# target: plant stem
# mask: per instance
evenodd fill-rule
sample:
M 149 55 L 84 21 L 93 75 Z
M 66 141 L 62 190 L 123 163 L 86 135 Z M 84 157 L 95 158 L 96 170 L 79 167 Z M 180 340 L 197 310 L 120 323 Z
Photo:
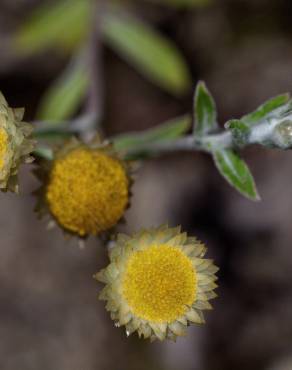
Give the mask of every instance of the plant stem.
M 292 126 L 290 127 L 290 121 L 282 118 L 271 118 L 273 119 L 263 121 L 251 127 L 250 131 L 245 140 L 239 143 L 233 136 L 232 130 L 228 129 L 219 133 L 201 136 L 189 135 L 175 139 L 141 143 L 132 146 L 126 150 L 126 158 L 132 159 L 141 156 L 156 156 L 160 154 L 178 151 L 201 151 L 211 153 L 225 149 L 231 149 L 240 150 L 244 147 L 256 144 L 266 147 L 285 150 L 286 149 L 292 149 Z M 281 127 L 285 124 L 283 135 L 286 135 L 285 138 L 280 138 L 276 136 L 277 128 Z M 114 137 L 112 141 L 114 142 Z
M 201 137 L 196 137 L 192 135 L 188 135 L 184 137 L 174 140 L 164 140 L 159 142 L 147 143 L 131 148 L 126 151 L 126 157 L 131 158 L 146 154 L 151 156 L 155 156 L 160 154 L 173 152 L 178 151 L 198 151 L 211 152 L 215 150 L 221 150 L 219 149 L 229 148 L 233 146 L 232 140 L 232 136 L 230 131 L 226 131 L 218 134 L 209 135 Z

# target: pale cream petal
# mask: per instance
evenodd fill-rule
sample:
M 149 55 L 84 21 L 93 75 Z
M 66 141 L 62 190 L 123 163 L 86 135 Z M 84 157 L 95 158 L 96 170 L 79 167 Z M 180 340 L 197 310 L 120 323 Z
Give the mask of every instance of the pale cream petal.
M 202 285 L 206 285 L 215 281 L 218 279 L 216 276 L 212 275 L 206 275 L 203 273 L 197 273 L 197 278 L 198 284 L 202 286 Z
M 125 301 L 120 301 L 120 307 L 119 311 L 120 309 L 120 314 L 123 315 L 127 315 L 131 310 L 127 303 L 123 302 Z
M 137 319 L 132 317 L 132 319 L 128 324 L 127 322 L 126 327 L 127 335 L 129 335 L 136 331 L 139 327 L 140 325 L 140 321 Z
M 112 279 L 116 279 L 119 274 L 119 271 L 117 267 L 115 262 L 111 262 L 107 268 L 107 272 L 108 276 L 112 278 Z
M 194 245 L 200 243 L 196 237 L 192 236 L 188 236 L 186 244 L 190 244 Z
M 165 323 L 156 323 L 150 322 L 149 324 L 151 328 L 154 332 L 158 339 L 161 340 L 161 341 L 165 339 L 167 331 L 167 324 Z
M 198 267 L 203 263 L 204 263 L 204 259 L 200 258 L 195 257 L 197 258 L 192 258 L 192 263 L 194 267 L 196 270 L 197 271 L 198 271 Z
M 153 237 L 152 233 L 149 233 L 145 231 L 137 238 L 138 240 L 138 245 L 135 246 L 135 249 L 144 249 L 150 245 L 153 244 L 154 240 L 154 235 Z
M 184 245 L 185 247 L 190 246 L 194 247 L 194 251 L 192 252 L 192 256 L 194 257 L 201 258 L 205 255 L 207 248 L 203 245 L 205 244 L 189 244 L 189 243 Z
M 117 326 L 116 323 L 119 317 L 119 313 L 115 311 L 111 311 L 110 314 L 112 320 L 115 321 L 115 326 Z
M 120 257 L 122 251 L 122 247 L 117 244 L 112 248 L 109 248 L 109 255 L 110 261 L 114 261 L 115 259 L 119 258 L 119 255 Z
M 199 291 L 206 292 L 212 291 L 213 290 L 217 288 L 219 286 L 216 283 L 212 282 L 211 283 L 199 285 L 198 288 L 199 286 Z
M 176 335 L 179 336 L 185 336 L 186 334 L 186 326 L 176 321 L 170 324 L 169 325 L 170 330 Z
M 115 279 L 117 280 L 111 281 L 111 291 L 118 293 L 122 292 L 121 291 L 121 283 L 120 279 Z
M 186 233 L 182 233 L 182 234 L 177 235 L 172 238 L 165 243 L 165 245 L 177 247 L 183 245 L 187 238 L 187 234 Z
M 186 314 L 187 319 L 192 322 L 194 323 L 201 324 L 205 323 L 204 317 L 201 311 L 194 308 L 191 308 Z
M 161 331 L 165 331 L 166 333 L 167 329 L 167 323 L 159 323 L 157 324 L 159 328 Z
M 139 238 L 131 238 L 133 239 L 129 240 L 125 246 L 127 248 L 131 251 L 132 251 L 136 250 L 140 248 L 140 242 Z
M 196 250 L 196 246 L 194 245 L 193 245 L 187 244 L 189 245 L 184 245 L 181 247 L 183 251 L 186 255 L 192 257 L 190 256 L 194 256 Z
M 187 325 L 187 320 L 185 316 L 182 316 L 178 318 L 177 321 L 184 325 Z
M 124 325 L 128 323 L 132 318 L 132 314 L 131 314 L 129 306 L 121 301 L 120 300 L 119 311 L 119 321 L 121 325 Z
M 207 301 L 202 301 L 198 300 L 193 303 L 193 307 L 201 310 L 211 310 L 212 308 L 211 304 Z
M 146 324 L 147 325 L 142 324 L 138 329 L 138 333 L 139 337 L 144 336 L 144 338 L 149 338 L 151 335 L 151 331 L 152 333 L 150 326 Z
M 101 291 L 99 294 L 99 299 L 102 300 L 106 300 L 108 299 L 108 295 L 109 287 L 107 286 L 105 286 Z
M 106 306 L 105 306 L 107 311 L 118 311 L 119 307 L 118 303 L 112 300 L 108 300 L 106 304 Z
M 152 232 L 154 235 L 154 241 L 152 241 L 156 244 L 163 244 L 174 236 L 175 236 L 175 232 L 174 234 L 171 228 L 170 230 L 167 225 L 163 225 L 163 226 L 156 230 L 152 230 Z
M 204 292 L 204 293 L 206 296 L 208 300 L 210 300 L 216 298 L 218 296 L 214 291 L 210 291 L 208 292 Z
M 167 339 L 172 340 L 170 341 L 176 342 L 177 336 L 178 335 L 176 335 L 170 330 L 168 330 L 167 333 Z
M 215 266 L 216 265 L 212 265 L 204 272 L 207 274 L 214 274 L 218 272 L 219 271 L 219 267 Z
M 127 325 L 125 324 L 129 323 L 132 318 L 132 317 L 131 313 L 123 314 L 122 314 L 120 310 L 119 315 L 119 321 L 120 325 Z
M 197 292 L 196 296 L 196 300 L 199 300 L 206 301 L 210 298 L 208 298 L 206 292 L 202 292 L 201 291 Z
M 154 243 L 157 244 L 164 244 L 171 239 L 177 235 L 180 234 L 180 227 L 174 228 L 168 228 L 168 226 L 167 225 L 163 225 L 163 226 L 156 230 L 157 231 L 153 230 L 154 236 Z
M 122 245 L 123 245 L 128 242 L 131 238 L 127 235 L 122 233 L 119 233 L 117 236 L 117 243 L 121 244 Z
M 119 257 L 121 258 L 115 260 L 115 266 L 118 272 L 118 273 L 115 277 L 115 281 L 117 278 L 117 276 L 122 274 L 124 270 L 125 265 L 125 261 L 123 257 Z
M 106 269 L 102 269 L 102 270 L 95 274 L 93 277 L 97 280 L 103 283 L 107 284 L 109 282 L 106 271 L 107 271 Z
M 213 260 L 209 259 L 201 259 L 201 263 L 198 264 L 196 268 L 197 273 L 198 272 L 202 272 L 206 270 L 211 266 L 213 265 Z

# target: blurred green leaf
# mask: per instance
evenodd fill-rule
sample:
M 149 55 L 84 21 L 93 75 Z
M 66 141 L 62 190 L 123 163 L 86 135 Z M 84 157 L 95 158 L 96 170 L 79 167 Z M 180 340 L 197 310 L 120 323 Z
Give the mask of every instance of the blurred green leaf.
M 233 151 L 228 149 L 217 151 L 213 154 L 216 166 L 223 177 L 228 181 L 230 185 L 237 189 L 243 195 L 252 200 L 260 200 L 253 177 L 246 163 Z
M 90 19 L 90 0 L 62 0 L 51 3 L 47 3 L 37 8 L 28 18 L 21 27 L 15 37 L 15 45 L 21 50 L 25 52 L 37 52 L 50 47 L 57 47 L 62 51 L 71 51 L 76 49 L 85 38 L 89 29 Z
M 45 130 L 34 130 L 34 137 L 40 140 L 44 139 L 45 140 L 51 140 L 55 141 L 59 139 L 63 139 L 71 137 L 73 134 L 74 136 L 74 132 L 70 132 L 69 130 L 61 129 L 60 130 L 58 129 L 59 125 L 58 127 Z
M 164 4 L 170 6 L 179 8 L 194 7 L 204 7 L 213 3 L 213 0 L 148 0 L 146 1 L 151 2 L 157 4 Z
M 50 148 L 46 146 L 38 146 L 34 151 L 34 155 L 38 157 L 40 157 L 48 160 L 52 160 L 53 158 L 53 150 Z
M 37 114 L 37 119 L 41 120 L 60 121 L 68 119 L 75 113 L 85 96 L 89 82 L 88 76 L 86 72 L 84 63 L 78 60 L 78 63 L 71 64 L 65 71 L 62 76 L 53 83 L 43 96 Z
M 194 134 L 202 136 L 217 129 L 218 126 L 217 121 L 217 115 L 216 106 L 214 101 L 204 82 L 199 82 L 197 85 L 194 98 L 194 113 L 195 117 Z
M 191 78 L 188 68 L 183 57 L 175 45 L 169 40 L 165 38 L 149 26 L 138 20 L 130 16 L 116 15 L 112 13 L 107 13 L 104 18 L 103 27 L 103 31 L 105 42 L 153 82 L 157 84 L 162 88 L 176 95 L 181 95 L 189 90 Z
M 283 106 L 288 102 L 290 98 L 289 94 L 284 94 L 275 97 L 267 101 L 256 109 L 255 111 L 242 117 L 241 121 L 250 125 L 256 124 L 265 119 L 269 117 L 274 111 Z
M 112 139 L 114 146 L 116 150 L 125 151 L 129 151 L 134 150 L 146 144 L 153 143 L 165 140 L 173 140 L 180 137 L 186 133 L 190 129 L 191 123 L 191 117 L 187 115 L 185 116 L 179 117 L 171 120 L 158 126 L 142 132 L 136 132 L 117 136 Z

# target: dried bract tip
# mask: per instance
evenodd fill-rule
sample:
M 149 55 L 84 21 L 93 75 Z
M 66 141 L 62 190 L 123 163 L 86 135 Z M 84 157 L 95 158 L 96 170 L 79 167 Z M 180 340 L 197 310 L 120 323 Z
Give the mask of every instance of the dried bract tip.
M 34 149 L 35 143 L 32 139 L 31 135 L 32 133 L 32 126 L 29 124 L 22 121 L 24 110 L 20 108 L 14 109 L 10 108 L 4 97 L 0 91 L 0 191 L 7 191 L 18 192 L 18 172 L 19 166 L 23 163 L 30 163 L 34 160 L 30 155 Z

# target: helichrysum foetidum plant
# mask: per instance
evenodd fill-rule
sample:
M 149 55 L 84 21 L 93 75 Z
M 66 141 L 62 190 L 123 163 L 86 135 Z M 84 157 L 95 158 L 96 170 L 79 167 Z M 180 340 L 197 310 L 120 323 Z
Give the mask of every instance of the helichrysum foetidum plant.
M 169 228 L 163 225 L 162 227 L 146 230 L 130 236 L 119 234 L 116 242 L 110 253 L 110 264 L 104 269 L 95 275 L 96 279 L 106 284 L 100 294 L 100 299 L 107 301 L 106 306 L 117 326 L 125 325 L 127 335 L 137 331 L 139 336 L 153 340 L 176 339 L 176 337 L 185 335 L 187 326 L 191 323 L 204 324 L 203 310 L 212 309 L 209 300 L 216 297 L 214 290 L 217 286 L 215 273 L 219 270 L 211 260 L 203 258 L 207 248 L 194 237 L 188 237 L 186 233 L 181 233 L 180 228 Z
M 200 82 L 195 90 L 193 118 L 186 116 L 147 131 L 122 135 L 112 138 L 112 145 L 102 142 L 97 138 L 86 144 L 74 138 L 63 144 L 61 149 L 49 153 L 43 166 L 39 166 L 36 172 L 43 184 L 38 192 L 39 200 L 37 208 L 41 214 L 46 213 L 67 233 L 82 238 L 92 235 L 100 236 L 110 231 L 122 219 L 129 204 L 131 182 L 129 161 L 145 159 L 164 153 L 184 150 L 203 151 L 211 155 L 219 171 L 228 182 L 243 195 L 253 200 L 260 200 L 254 179 L 246 163 L 239 155 L 240 149 L 255 144 L 270 148 L 292 149 L 292 100 L 288 94 L 283 94 L 269 100 L 252 112 L 238 119 L 229 120 L 221 130 L 217 122 L 217 112 L 215 102 L 204 83 Z M 137 331 L 139 336 L 153 340 L 175 339 L 185 334 L 187 326 L 191 323 L 204 324 L 203 310 L 212 309 L 209 301 L 217 296 L 214 292 L 217 268 L 211 260 L 203 258 L 207 249 L 201 242 L 176 228 L 162 227 L 141 231 L 131 236 L 119 234 L 110 251 L 110 264 L 94 276 L 106 285 L 100 295 L 116 326 L 125 326 L 127 335 Z M 0 190 L 16 190 L 17 171 L 20 163 L 32 161 L 29 154 L 33 149 L 33 142 L 30 137 L 32 127 L 21 122 L 23 111 L 11 109 L 0 94 Z M 80 119 L 70 129 L 63 126 L 53 131 L 61 136 L 84 131 L 84 119 Z M 45 126 L 34 132 L 36 137 L 51 134 L 51 128 Z M 45 147 L 40 146 L 36 153 L 45 156 Z M 116 153 L 123 153 L 123 158 Z
M 50 165 L 37 171 L 38 177 L 44 181 L 43 185 L 38 193 L 39 197 L 38 209 L 42 213 L 49 213 L 60 227 L 66 232 L 81 237 L 92 235 L 99 235 L 113 228 L 123 216 L 129 202 L 131 181 L 129 174 L 128 166 L 114 152 L 110 146 L 102 143 L 97 139 L 86 145 L 75 139 L 73 139 L 55 153 L 54 159 Z
M 0 189 L 3 191 L 7 191 L 18 192 L 18 171 L 20 164 L 33 162 L 33 158 L 30 155 L 34 148 L 34 142 L 31 137 L 32 130 L 32 126 L 26 123 L 22 122 L 24 111 L 23 109 L 13 109 L 9 107 L 7 102 L 0 91 Z

